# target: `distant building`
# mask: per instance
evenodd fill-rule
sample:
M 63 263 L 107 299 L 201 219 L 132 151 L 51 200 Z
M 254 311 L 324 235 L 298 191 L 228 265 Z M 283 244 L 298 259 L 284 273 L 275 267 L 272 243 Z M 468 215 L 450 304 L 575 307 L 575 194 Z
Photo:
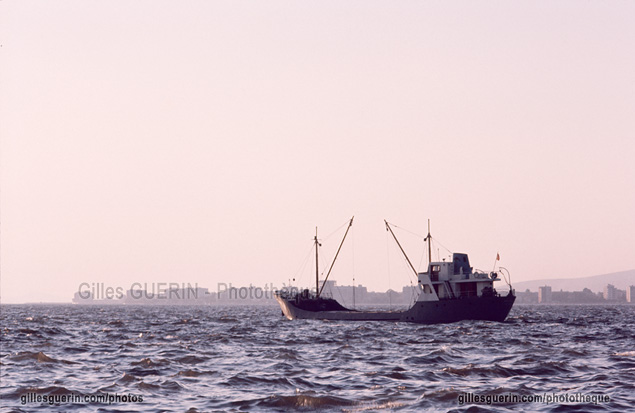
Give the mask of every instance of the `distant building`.
M 77 304 L 80 303 L 92 303 L 94 299 L 91 292 L 90 291 L 86 291 L 81 293 L 79 292 L 75 292 L 73 297 L 72 302 Z
M 572 304 L 595 303 L 600 303 L 605 302 L 604 297 L 595 295 L 589 288 L 585 288 L 581 291 L 556 291 L 552 292 L 552 302 L 555 303 Z
M 628 293 L 631 288 L 627 288 L 627 290 L 621 290 L 617 288 L 610 284 L 607 284 L 604 290 L 604 296 L 605 300 L 610 301 L 624 302 L 628 301 Z
M 333 295 L 332 294 L 336 287 L 336 282 L 335 280 L 331 280 L 323 281 L 325 280 L 320 280 L 318 284 L 322 286 L 323 286 L 322 294 L 331 295 Z
M 321 293 L 327 297 L 331 297 L 337 300 L 342 304 L 351 306 L 354 305 L 368 302 L 368 288 L 361 285 L 355 286 L 342 285 L 338 286 L 335 280 L 327 280 Z
M 410 286 L 406 286 L 402 287 L 401 297 L 408 302 L 413 303 L 416 301 L 419 295 L 419 290 L 418 292 L 417 286 L 411 285 Z
M 627 302 L 631 303 L 635 303 L 635 286 L 632 285 L 626 288 L 626 294 Z
M 541 303 L 548 303 L 552 302 L 552 290 L 550 286 L 541 286 L 543 287 L 539 287 L 538 296 L 538 302 Z
M 519 292 L 521 291 L 516 292 L 516 294 L 517 298 L 516 303 L 521 304 L 533 304 L 538 303 L 538 293 L 536 292 L 532 292 L 528 289 L 527 289 L 523 292 Z

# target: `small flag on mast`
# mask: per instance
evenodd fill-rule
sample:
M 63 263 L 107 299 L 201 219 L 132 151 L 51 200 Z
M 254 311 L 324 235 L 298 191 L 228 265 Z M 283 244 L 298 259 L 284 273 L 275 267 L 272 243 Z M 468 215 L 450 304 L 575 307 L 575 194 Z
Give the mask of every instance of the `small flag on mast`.
M 498 252 L 497 255 L 496 260 L 499 261 L 500 260 L 500 256 Z

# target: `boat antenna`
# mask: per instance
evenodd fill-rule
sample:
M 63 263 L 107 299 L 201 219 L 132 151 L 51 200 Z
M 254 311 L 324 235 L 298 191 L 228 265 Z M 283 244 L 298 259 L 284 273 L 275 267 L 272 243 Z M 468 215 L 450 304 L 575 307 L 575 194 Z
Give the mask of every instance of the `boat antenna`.
M 387 229 L 392 235 L 408 263 L 415 274 L 415 276 L 419 276 L 417 271 L 412 264 L 402 247 L 394 233 L 389 224 L 385 219 L 384 221 Z
M 350 229 L 353 223 L 354 217 L 355 216 L 353 216 L 350 221 L 343 238 L 341 242 L 334 258 L 332 262 L 323 284 L 321 288 L 317 289 L 316 288 L 317 293 L 317 297 L 319 297 L 326 284 L 326 283 L 335 263 L 343 244 Z M 318 285 L 317 282 L 317 276 L 316 279 L 316 286 Z

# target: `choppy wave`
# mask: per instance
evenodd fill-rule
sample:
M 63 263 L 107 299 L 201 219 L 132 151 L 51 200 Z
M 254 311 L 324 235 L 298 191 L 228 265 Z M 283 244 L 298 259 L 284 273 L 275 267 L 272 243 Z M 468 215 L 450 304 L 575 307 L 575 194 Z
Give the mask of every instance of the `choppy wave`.
M 86 396 L 126 397 L 127 402 L 86 401 L 54 404 L 58 410 L 213 411 L 384 411 L 388 410 L 421 411 L 481 409 L 487 411 L 625 411 L 635 406 L 635 306 L 515 306 L 505 323 L 467 321 L 453 324 L 427 326 L 385 322 L 344 322 L 283 319 L 277 307 L 154 307 L 6 306 L 2 306 L 1 347 L 2 411 L 49 410 L 51 403 L 28 401 L 23 404 L 23 398 Z M 459 403 L 466 394 L 485 396 L 576 394 L 609 396 L 611 401 L 594 404 L 575 402 L 543 402 Z

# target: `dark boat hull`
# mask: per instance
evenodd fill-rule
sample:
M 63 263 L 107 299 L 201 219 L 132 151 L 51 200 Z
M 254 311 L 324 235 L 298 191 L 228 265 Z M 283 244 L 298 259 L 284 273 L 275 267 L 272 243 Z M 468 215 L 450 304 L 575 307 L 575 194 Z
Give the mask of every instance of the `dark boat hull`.
M 450 323 L 465 320 L 471 320 L 504 321 L 511 309 L 516 297 L 511 293 L 506 296 L 469 297 L 436 301 L 429 301 L 417 302 L 409 309 L 405 311 L 357 311 L 348 309 L 335 311 L 312 311 L 301 308 L 297 301 L 276 295 L 277 300 L 281 307 L 283 314 L 289 319 L 310 319 L 356 321 L 400 321 L 425 324 Z
M 464 320 L 477 320 L 494 321 L 503 322 L 508 315 L 516 298 L 513 294 L 503 296 L 469 297 L 447 300 L 420 302 L 416 302 L 413 307 L 403 313 L 400 321 L 406 321 L 425 324 L 448 323 Z

